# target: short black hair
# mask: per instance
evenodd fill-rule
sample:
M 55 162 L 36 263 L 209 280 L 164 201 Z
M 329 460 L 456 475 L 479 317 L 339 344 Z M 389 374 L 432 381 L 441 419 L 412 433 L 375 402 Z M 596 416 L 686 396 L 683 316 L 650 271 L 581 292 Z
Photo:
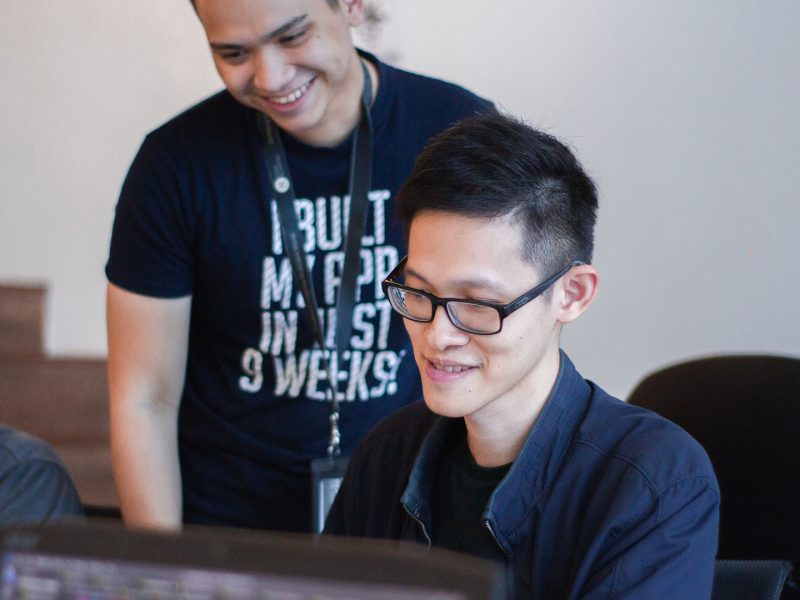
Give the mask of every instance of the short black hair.
M 398 215 L 408 233 L 415 215 L 427 211 L 441 211 L 480 219 L 509 218 L 521 228 L 523 239 L 522 258 L 539 269 L 542 275 L 554 272 L 576 260 L 591 263 L 594 244 L 594 232 L 598 203 L 596 187 L 570 149 L 556 138 L 536 129 L 509 115 L 493 113 L 465 118 L 431 140 L 418 158 L 410 175 L 397 194 Z

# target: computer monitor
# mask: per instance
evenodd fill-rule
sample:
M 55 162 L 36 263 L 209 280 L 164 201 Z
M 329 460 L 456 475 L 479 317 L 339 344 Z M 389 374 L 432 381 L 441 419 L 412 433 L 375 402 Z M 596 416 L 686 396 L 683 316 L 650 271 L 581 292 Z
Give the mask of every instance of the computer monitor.
M 188 529 L 179 534 L 129 531 L 115 524 L 65 523 L 55 525 L 12 528 L 1 530 L 0 600 L 252 600 L 499 600 L 506 597 L 505 579 L 501 567 L 479 559 L 444 551 L 382 541 L 318 537 L 225 529 Z

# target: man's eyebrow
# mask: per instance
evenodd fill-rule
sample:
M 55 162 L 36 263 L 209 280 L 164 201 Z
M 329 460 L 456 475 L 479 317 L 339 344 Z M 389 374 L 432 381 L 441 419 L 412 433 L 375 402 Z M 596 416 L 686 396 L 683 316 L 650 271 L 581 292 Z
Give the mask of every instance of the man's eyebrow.
M 452 287 L 465 289 L 478 290 L 484 293 L 490 293 L 507 294 L 508 290 L 496 281 L 488 278 L 478 276 L 478 277 L 467 278 L 448 281 L 448 285 Z M 423 284 L 431 286 L 431 282 L 412 268 L 406 266 L 404 269 L 404 274 L 419 279 Z
M 266 44 L 283 35 L 295 27 L 303 23 L 308 18 L 308 14 L 303 14 L 295 17 L 273 30 L 261 36 L 259 40 L 259 44 Z M 217 51 L 221 51 L 241 48 L 247 44 L 225 42 L 210 42 L 209 44 L 212 49 Z

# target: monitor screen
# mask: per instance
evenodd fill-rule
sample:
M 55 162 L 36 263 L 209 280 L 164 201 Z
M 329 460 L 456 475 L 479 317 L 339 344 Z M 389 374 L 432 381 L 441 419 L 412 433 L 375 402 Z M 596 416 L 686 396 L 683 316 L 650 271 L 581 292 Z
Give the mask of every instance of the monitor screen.
M 471 557 L 370 540 L 335 539 L 234 530 L 199 529 L 176 535 L 127 531 L 120 527 L 77 524 L 3 530 L 0 600 L 54 600 L 59 599 L 100 600 L 468 600 L 505 598 L 504 583 L 499 567 Z

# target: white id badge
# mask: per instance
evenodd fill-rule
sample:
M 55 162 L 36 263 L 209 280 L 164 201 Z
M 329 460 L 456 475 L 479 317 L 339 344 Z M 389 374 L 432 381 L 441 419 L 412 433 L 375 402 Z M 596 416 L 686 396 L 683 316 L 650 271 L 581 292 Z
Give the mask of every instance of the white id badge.
M 312 533 L 321 533 L 324 527 L 326 518 L 346 471 L 349 458 L 340 456 L 316 459 L 311 462 L 312 492 Z

